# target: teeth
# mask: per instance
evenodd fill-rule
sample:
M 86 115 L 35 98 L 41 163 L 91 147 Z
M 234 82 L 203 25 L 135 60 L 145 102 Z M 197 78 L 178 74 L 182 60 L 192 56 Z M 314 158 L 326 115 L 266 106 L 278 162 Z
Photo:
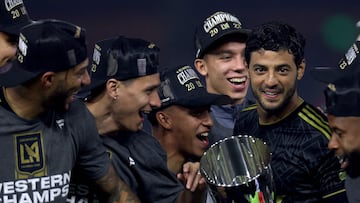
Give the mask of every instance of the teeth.
M 229 79 L 230 82 L 239 83 L 245 82 L 246 81 L 246 77 L 243 77 L 239 78 L 233 78 Z
M 345 160 L 344 156 L 337 156 L 338 159 L 340 164 L 342 164 Z
M 265 92 L 265 94 L 270 95 L 276 95 L 276 93 L 269 92 Z
M 204 132 L 206 133 L 202 133 L 198 136 L 204 137 L 208 137 L 208 132 Z
M 140 110 L 139 115 L 144 116 L 145 114 L 149 114 L 151 112 L 149 111 L 141 111 Z

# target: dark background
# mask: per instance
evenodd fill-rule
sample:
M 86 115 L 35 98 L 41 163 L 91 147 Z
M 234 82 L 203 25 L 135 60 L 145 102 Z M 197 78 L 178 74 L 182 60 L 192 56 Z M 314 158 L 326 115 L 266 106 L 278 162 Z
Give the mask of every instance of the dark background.
M 96 41 L 118 35 L 124 35 L 130 37 L 139 37 L 155 43 L 161 48 L 161 65 L 165 67 L 182 64 L 193 64 L 195 51 L 193 42 L 195 27 L 211 14 L 216 11 L 226 11 L 236 15 L 246 28 L 251 28 L 266 21 L 279 20 L 289 23 L 298 29 L 307 39 L 305 55 L 307 60 L 307 68 L 305 76 L 299 83 L 299 94 L 306 100 L 316 105 L 323 106 L 323 99 L 322 90 L 324 85 L 313 80 L 308 71 L 315 66 L 323 66 L 330 65 L 335 66 L 340 58 L 351 45 L 360 30 L 355 28 L 355 24 L 360 18 L 360 0 L 330 0 L 326 1 L 314 0 L 269 0 L 265 1 L 257 0 L 184 0 L 180 1 L 164 0 L 100 0 L 96 1 L 74 0 L 23 0 L 32 19 L 38 19 L 53 18 L 68 21 L 86 28 L 89 47 L 89 55 L 92 54 L 93 46 Z

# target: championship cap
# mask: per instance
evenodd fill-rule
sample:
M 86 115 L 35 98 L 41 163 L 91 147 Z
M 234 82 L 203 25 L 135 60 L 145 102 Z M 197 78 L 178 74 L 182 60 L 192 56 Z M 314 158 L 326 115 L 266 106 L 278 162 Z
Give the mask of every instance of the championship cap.
M 0 31 L 6 33 L 14 35 L 19 35 L 21 28 L 31 23 L 31 20 L 30 20 L 25 7 L 23 3 L 23 0 L 1 0 L 0 11 Z
M 227 104 L 231 103 L 231 98 L 226 95 L 212 94 L 207 92 L 206 87 L 202 83 L 194 68 L 190 66 L 186 65 L 182 65 L 174 68 L 170 68 L 161 70 L 160 75 L 161 83 L 158 91 L 161 102 L 161 109 L 175 104 L 187 107 L 197 107 L 215 105 Z
M 329 83 L 333 83 L 345 77 L 355 74 L 356 72 L 360 72 L 360 53 L 359 55 L 360 49 L 359 51 L 360 45 L 360 41 L 356 41 L 348 50 L 345 54 L 340 60 L 337 66 L 335 67 L 315 67 L 312 71 L 313 76 L 318 80 L 322 82 Z
M 196 58 L 202 58 L 209 47 L 214 44 L 218 40 L 227 36 L 239 35 L 243 37 L 245 41 L 248 36 L 251 32 L 251 30 L 242 28 L 242 24 L 237 17 L 229 13 L 220 11 L 213 14 L 204 20 L 202 24 L 198 25 L 195 32 L 195 38 Z
M 8 71 L 0 75 L 0 85 L 7 87 L 19 85 L 29 80 L 34 78 L 42 73 L 49 71 L 58 72 L 70 69 L 84 61 L 87 57 L 87 50 L 85 36 L 85 30 L 82 28 L 64 21 L 49 19 L 47 20 L 37 21 L 23 28 L 20 33 L 18 46 L 17 59 L 12 62 L 4 66 Z
M 106 81 L 112 78 L 122 81 L 140 77 L 154 74 L 158 72 L 159 66 L 159 48 L 153 43 L 141 39 L 133 38 L 129 38 L 122 36 L 117 36 L 117 37 L 100 41 L 95 44 L 93 55 L 93 59 L 90 72 L 91 84 L 83 88 L 84 91 L 89 91 L 106 83 Z
M 311 72 L 315 79 L 328 84 L 324 91 L 326 103 L 326 112 L 331 115 L 343 117 L 350 116 L 360 116 L 360 55 L 359 53 L 360 41 L 356 41 L 341 59 L 336 67 L 315 67 Z

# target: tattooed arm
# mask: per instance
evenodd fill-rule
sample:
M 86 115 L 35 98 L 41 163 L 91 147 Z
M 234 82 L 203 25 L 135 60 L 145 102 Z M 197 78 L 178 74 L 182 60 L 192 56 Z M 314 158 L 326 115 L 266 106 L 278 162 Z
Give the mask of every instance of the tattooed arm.
M 109 201 L 109 202 L 116 203 L 140 203 L 140 201 L 138 198 L 131 190 L 116 174 L 112 165 L 109 168 L 108 173 L 103 177 L 96 181 L 96 182 L 102 189 L 104 191 L 110 194 L 111 195 Z

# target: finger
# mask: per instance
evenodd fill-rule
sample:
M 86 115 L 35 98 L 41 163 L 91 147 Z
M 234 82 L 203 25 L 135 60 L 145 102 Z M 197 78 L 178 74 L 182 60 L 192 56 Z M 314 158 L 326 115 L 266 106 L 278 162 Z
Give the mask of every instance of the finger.
M 188 176 L 186 178 L 186 188 L 190 190 L 191 190 L 193 183 L 196 178 L 197 174 L 195 171 L 195 173 L 192 171 L 191 170 L 189 174 L 188 172 Z
M 188 163 L 183 164 L 183 173 L 189 173 L 191 171 L 191 167 L 192 163 L 190 162 L 186 162 Z
M 196 174 L 195 181 L 194 179 L 193 183 L 191 187 L 191 191 L 194 192 L 197 188 L 199 184 L 200 180 L 201 182 L 202 177 L 200 171 Z
M 185 180 L 184 176 L 182 175 L 184 174 L 178 173 L 177 176 L 178 180 L 182 182 L 186 181 Z

